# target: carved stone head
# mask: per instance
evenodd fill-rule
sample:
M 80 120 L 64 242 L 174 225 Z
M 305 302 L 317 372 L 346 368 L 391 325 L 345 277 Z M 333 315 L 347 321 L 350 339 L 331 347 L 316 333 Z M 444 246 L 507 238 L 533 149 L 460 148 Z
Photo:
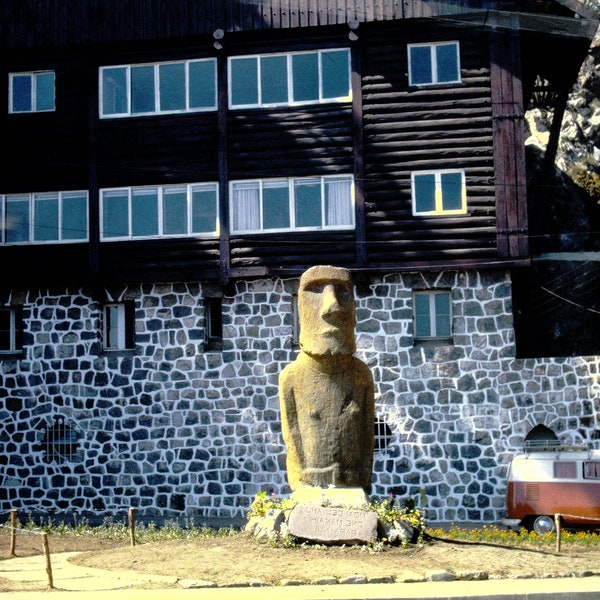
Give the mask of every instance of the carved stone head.
M 350 272 L 346 269 L 332 266 L 316 266 L 307 270 L 300 279 L 299 294 L 300 344 L 302 351 L 312 356 L 333 356 L 352 355 L 356 349 L 354 330 L 356 323 L 354 288 Z

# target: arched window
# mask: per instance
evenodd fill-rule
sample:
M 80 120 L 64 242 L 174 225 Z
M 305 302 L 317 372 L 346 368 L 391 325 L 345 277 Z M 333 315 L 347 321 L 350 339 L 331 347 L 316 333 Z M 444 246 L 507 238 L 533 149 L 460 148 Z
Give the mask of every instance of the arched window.
M 559 445 L 559 439 L 553 430 L 544 425 L 538 424 L 530 430 L 525 439 L 525 448 L 530 449 L 543 448 L 555 446 Z

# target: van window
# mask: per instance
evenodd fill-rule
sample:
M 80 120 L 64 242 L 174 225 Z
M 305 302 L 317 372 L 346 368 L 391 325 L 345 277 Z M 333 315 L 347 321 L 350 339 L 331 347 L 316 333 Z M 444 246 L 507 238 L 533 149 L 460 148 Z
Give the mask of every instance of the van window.
M 600 479 L 600 461 L 589 461 L 584 463 L 584 478 L 589 479 Z
M 554 477 L 560 479 L 572 479 L 577 477 L 576 463 L 574 462 L 555 461 L 554 464 Z

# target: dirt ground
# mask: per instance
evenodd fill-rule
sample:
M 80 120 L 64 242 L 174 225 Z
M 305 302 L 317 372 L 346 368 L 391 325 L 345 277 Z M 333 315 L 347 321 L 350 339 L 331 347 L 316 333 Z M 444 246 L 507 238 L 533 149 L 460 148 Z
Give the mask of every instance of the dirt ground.
M 559 556 L 553 546 L 542 550 L 483 543 L 459 542 L 440 537 L 404 548 L 387 546 L 385 550 L 376 552 L 361 546 L 343 547 L 303 546 L 292 548 L 275 548 L 243 532 L 227 538 L 207 538 L 181 541 L 176 540 L 131 546 L 129 542 L 116 542 L 87 535 L 48 535 L 50 552 L 82 552 L 72 559 L 79 565 L 112 570 L 125 569 L 145 573 L 174 576 L 182 580 L 201 580 L 214 582 L 220 585 L 239 585 L 256 580 L 273 586 L 289 579 L 311 584 L 334 576 L 338 580 L 359 575 L 373 581 L 383 577 L 385 581 L 411 581 L 426 580 L 433 572 L 448 571 L 460 578 L 490 578 L 515 578 L 580 576 L 584 574 L 600 574 L 600 545 L 564 545 Z M 39 536 L 21 535 L 17 540 L 17 556 L 42 553 Z M 9 557 L 10 536 L 0 535 L 0 561 Z M 11 582 L 0 578 L 0 591 L 20 589 Z

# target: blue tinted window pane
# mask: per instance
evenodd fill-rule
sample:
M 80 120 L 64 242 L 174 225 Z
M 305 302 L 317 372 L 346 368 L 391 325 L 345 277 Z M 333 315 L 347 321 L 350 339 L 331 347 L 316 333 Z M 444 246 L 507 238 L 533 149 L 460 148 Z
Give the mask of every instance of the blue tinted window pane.
M 82 194 L 63 195 L 62 206 L 62 239 L 87 239 L 87 197 Z
M 431 337 L 431 328 L 430 311 L 429 294 L 418 294 L 414 296 L 415 331 L 415 337 Z
M 8 196 L 6 200 L 6 242 L 10 243 L 23 242 L 29 241 L 29 226 L 30 222 L 29 213 L 29 196 Z
M 289 190 L 287 183 L 283 185 L 273 185 L 263 187 L 263 229 L 285 229 L 290 227 Z
M 216 87 L 215 76 L 216 78 L 215 67 L 216 63 L 213 59 L 208 61 L 196 61 L 189 63 L 189 106 L 191 109 L 212 108 L 216 107 Z
M 414 85 L 432 83 L 433 79 L 431 53 L 431 48 L 428 46 L 415 46 L 409 48 L 410 72 L 410 83 Z
M 192 192 L 192 233 L 212 233 L 216 231 L 217 225 L 217 197 L 215 188 L 195 188 Z
M 322 225 L 321 204 L 321 185 L 319 180 L 311 180 L 304 182 L 296 182 L 294 187 L 296 227 L 319 227 Z
M 127 71 L 126 67 L 118 67 L 114 68 L 102 69 L 102 115 L 123 114 L 128 113 Z
M 32 77 L 29 75 L 17 75 L 12 77 L 12 112 L 28 112 L 32 110 Z
M 350 90 L 349 61 L 349 54 L 348 50 L 338 50 L 340 51 L 322 52 L 321 55 L 322 75 L 323 87 L 322 99 L 345 97 L 349 96 Z
M 287 56 L 271 56 L 261 58 L 261 85 L 262 103 L 266 104 L 273 103 L 283 103 L 288 101 L 288 91 Z
M 155 91 L 154 70 L 154 66 L 139 66 L 131 68 L 131 113 L 138 113 L 155 112 L 156 108 L 155 103 Z
M 187 189 L 175 189 L 165 190 L 163 196 L 163 234 L 170 235 L 184 234 L 188 233 L 188 228 L 187 223 L 188 219 L 187 214 Z
M 52 111 L 55 107 L 55 76 L 53 72 L 41 73 L 36 75 L 36 111 Z
M 458 58 L 458 45 L 454 43 L 449 44 L 440 44 L 435 47 L 437 64 L 437 81 L 442 83 L 445 82 L 454 82 L 459 81 Z
M 40 241 L 59 240 L 59 210 L 58 195 L 51 196 L 36 196 L 34 202 L 34 241 Z
M 435 308 L 435 314 L 436 330 L 435 335 L 439 337 L 449 337 L 451 333 L 450 304 L 450 294 L 445 292 L 435 294 L 434 300 Z
M 169 111 L 186 110 L 185 71 L 185 63 L 176 63 L 170 64 L 159 65 L 159 87 L 160 111 Z
M 232 59 L 230 63 L 231 73 L 231 102 L 232 106 L 251 105 L 258 104 L 258 63 L 254 56 L 249 58 L 240 58 Z
M 132 236 L 136 237 L 143 236 L 151 236 L 158 235 L 158 191 L 153 189 L 151 190 L 134 190 L 132 196 Z
M 126 237 L 129 235 L 129 213 L 128 194 L 125 190 L 120 192 L 105 192 L 103 195 L 103 238 Z
M 462 173 L 442 173 L 441 177 L 442 195 L 442 202 L 443 210 L 448 211 L 458 211 L 463 210 L 462 193 Z
M 415 212 L 418 213 L 425 213 L 435 211 L 435 177 L 432 173 L 427 175 L 418 175 L 414 177 L 414 188 L 413 188 Z
M 304 53 L 292 55 L 293 89 L 293 100 L 297 102 L 300 101 L 319 101 L 318 53 Z

